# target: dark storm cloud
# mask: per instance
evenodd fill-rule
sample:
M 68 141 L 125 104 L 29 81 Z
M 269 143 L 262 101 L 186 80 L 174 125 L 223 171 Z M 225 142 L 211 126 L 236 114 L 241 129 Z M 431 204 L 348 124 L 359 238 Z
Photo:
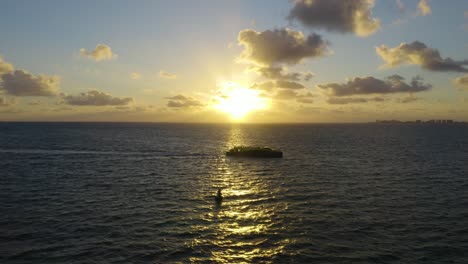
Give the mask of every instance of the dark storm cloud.
M 380 21 L 372 17 L 371 10 L 374 4 L 374 0 L 296 0 L 292 9 L 289 14 L 288 19 L 292 20 L 296 20 L 300 22 L 305 26 L 312 28 L 316 28 L 323 29 L 334 32 L 347 33 L 353 33 L 359 36 L 367 36 L 373 33 L 380 28 Z
M 239 33 L 238 38 L 239 44 L 245 47 L 241 54 L 240 59 L 247 62 L 265 66 L 269 66 L 281 63 L 285 63 L 293 65 L 298 63 L 307 58 L 324 56 L 327 52 L 328 48 L 328 43 L 322 39 L 320 35 L 314 33 L 306 37 L 301 32 L 292 30 L 286 28 L 284 29 L 268 30 L 261 32 L 249 29 L 243 30 Z
M 380 94 L 397 93 L 408 92 L 412 93 L 430 90 L 432 86 L 429 84 L 424 84 L 420 77 L 413 78 L 410 83 L 406 83 L 403 77 L 396 75 L 392 75 L 383 80 L 372 77 L 362 77 L 364 78 L 357 77 L 353 78 L 345 83 L 332 83 L 317 85 L 318 88 L 323 90 L 327 94 L 331 96 L 345 96 L 369 94 Z
M 402 64 L 414 64 L 419 65 L 424 69 L 434 71 L 445 71 L 464 72 L 468 72 L 468 70 L 462 66 L 466 64 L 466 60 L 457 62 L 450 58 L 442 58 L 438 50 L 427 47 L 424 43 L 417 41 L 410 43 L 401 43 L 399 46 L 392 48 L 382 45 L 376 48 L 377 54 L 386 62 L 385 67 L 395 67 Z
M 167 104 L 168 107 L 177 108 L 184 108 L 197 107 L 201 107 L 205 105 L 198 100 L 194 98 L 188 96 L 180 95 L 170 97 L 166 97 L 166 99 L 170 99 L 169 100 Z
M 53 96 L 57 94 L 59 90 L 59 85 L 60 81 L 59 77 L 55 76 L 39 75 L 35 76 L 25 71 L 21 70 L 15 70 L 11 72 L 6 73 L 1 76 L 0 90 L 4 90 L 8 94 L 18 96 Z
M 64 102 L 70 105 L 83 106 L 117 106 L 126 105 L 133 102 L 133 98 L 129 97 L 114 97 L 107 93 L 95 90 L 90 91 L 81 93 L 77 95 L 62 95 Z

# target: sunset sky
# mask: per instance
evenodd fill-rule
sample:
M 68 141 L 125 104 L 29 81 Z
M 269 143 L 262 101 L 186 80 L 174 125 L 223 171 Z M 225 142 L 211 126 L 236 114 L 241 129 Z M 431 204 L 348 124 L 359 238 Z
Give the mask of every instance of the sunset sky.
M 468 122 L 468 1 L 416 0 L 355 1 L 323 0 L 221 1 L 217 0 L 125 1 L 16 1 L 2 1 L 0 13 L 0 121 L 130 121 L 161 122 L 365 122 L 380 119 L 451 119 Z

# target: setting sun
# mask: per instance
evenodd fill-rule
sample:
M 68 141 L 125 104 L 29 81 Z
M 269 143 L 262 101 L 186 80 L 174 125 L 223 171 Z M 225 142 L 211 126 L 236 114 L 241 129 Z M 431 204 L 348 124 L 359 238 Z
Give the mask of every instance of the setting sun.
M 220 95 L 214 99 L 218 102 L 214 107 L 219 110 L 228 114 L 235 120 L 242 120 L 245 116 L 251 112 L 268 108 L 269 104 L 267 99 L 261 97 L 259 91 L 250 89 L 242 86 L 236 83 L 230 82 L 226 82 L 221 85 Z

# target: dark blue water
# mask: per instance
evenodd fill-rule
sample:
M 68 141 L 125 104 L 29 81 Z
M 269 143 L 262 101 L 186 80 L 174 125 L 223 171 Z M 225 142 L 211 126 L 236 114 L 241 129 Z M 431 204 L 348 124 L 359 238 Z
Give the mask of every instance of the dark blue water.
M 468 126 L 463 124 L 430 125 L 426 124 L 282 125 L 216 125 L 57 123 L 0 123 L 0 263 L 340 263 L 468 263 Z M 246 159 L 226 158 L 223 152 L 233 145 L 258 145 L 279 148 L 285 152 L 283 159 Z M 215 205 L 213 197 L 218 187 L 223 188 L 224 200 L 220 206 Z

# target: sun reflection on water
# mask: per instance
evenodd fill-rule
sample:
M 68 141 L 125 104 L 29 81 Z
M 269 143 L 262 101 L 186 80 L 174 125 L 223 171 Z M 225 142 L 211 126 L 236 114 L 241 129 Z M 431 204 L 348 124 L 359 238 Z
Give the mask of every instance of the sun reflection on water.
M 202 262 L 207 261 L 205 254 L 209 254 L 209 262 L 222 263 L 240 263 L 271 262 L 274 257 L 284 253 L 284 249 L 291 241 L 277 236 L 284 224 L 278 221 L 277 213 L 287 209 L 287 205 L 274 200 L 277 187 L 271 186 L 267 176 L 263 175 L 262 171 L 271 171 L 269 162 L 258 160 L 237 160 L 223 157 L 217 160 L 218 163 L 212 177 L 212 188 L 213 192 L 209 199 L 213 200 L 210 212 L 200 215 L 202 221 L 210 227 L 204 230 L 202 235 L 192 241 L 191 247 L 206 253 L 201 256 L 194 256 L 190 257 L 190 262 Z M 225 145 L 231 146 L 243 143 L 242 129 L 232 127 L 231 136 Z M 216 188 L 222 188 L 223 198 L 221 205 L 215 205 L 213 198 Z M 195 230 L 199 232 L 201 226 L 193 226 Z

